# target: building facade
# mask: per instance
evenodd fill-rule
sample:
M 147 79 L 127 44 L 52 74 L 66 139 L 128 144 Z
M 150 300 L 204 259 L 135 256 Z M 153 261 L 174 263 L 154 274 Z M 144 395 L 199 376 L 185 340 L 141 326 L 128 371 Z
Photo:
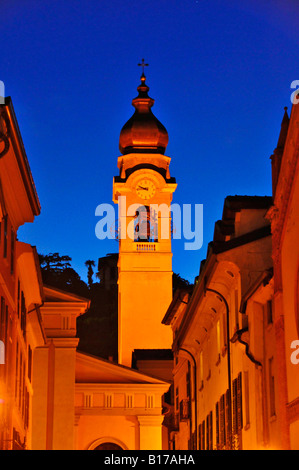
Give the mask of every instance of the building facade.
M 172 447 L 176 449 L 196 449 L 203 450 L 226 449 L 299 449 L 298 411 L 299 361 L 295 349 L 299 347 L 298 334 L 298 278 L 299 258 L 298 254 L 299 216 L 296 203 L 299 199 L 298 175 L 299 145 L 298 135 L 299 121 L 299 107 L 294 105 L 289 119 L 286 110 L 282 123 L 277 146 L 272 157 L 273 197 L 261 197 L 235 196 L 225 198 L 222 220 L 216 222 L 213 241 L 209 245 L 206 259 L 202 263 L 199 276 L 192 292 L 183 290 L 176 293 L 162 321 L 173 328 L 174 371 L 174 426 L 172 432 Z
M 42 294 L 40 289 L 38 261 L 35 248 L 18 240 L 17 235 L 19 227 L 25 223 L 31 223 L 41 210 L 12 104 L 10 99 L 6 98 L 5 103 L 0 106 L 0 286 L 1 305 L 0 310 L 0 335 L 2 354 L 0 365 L 0 449 L 25 448 L 30 439 L 31 422 L 30 417 L 32 402 L 32 371 L 33 351 L 36 344 L 43 340 L 42 330 L 39 326 L 39 307 L 42 303 Z
M 90 300 L 43 284 L 37 252 L 35 248 L 16 239 L 19 225 L 33 221 L 40 211 L 40 205 L 10 98 L 0 108 L 0 287 L 0 449 L 65 450 L 117 450 L 160 449 L 168 447 L 168 431 L 164 423 L 163 409 L 165 398 L 171 384 L 172 355 L 171 350 L 171 330 L 160 323 L 172 295 L 171 240 L 161 241 L 161 215 L 154 220 L 147 210 L 151 196 L 156 203 L 165 202 L 168 208 L 176 185 L 168 170 L 170 159 L 164 155 L 168 139 L 167 131 L 151 112 L 153 100 L 147 96 L 148 88 L 143 74 L 138 96 L 133 102 L 137 112 L 121 131 L 120 148 L 123 154 L 119 159 L 120 175 L 114 179 L 114 196 L 116 203 L 123 194 L 128 194 L 128 205 L 137 204 L 138 214 L 125 214 L 123 221 L 125 229 L 133 219 L 133 239 L 121 240 L 119 257 L 112 257 L 113 276 L 110 268 L 103 271 L 105 287 L 112 288 L 115 283 L 115 274 L 119 271 L 119 361 L 105 360 L 78 351 L 77 318 L 89 309 Z M 135 137 L 136 126 L 140 128 L 137 147 Z M 170 233 L 169 210 L 166 216 L 166 225 Z M 143 330 L 144 322 L 148 322 L 148 330 Z
M 299 229 L 299 214 L 298 210 L 299 192 L 299 108 L 294 101 L 289 119 L 286 109 L 282 123 L 280 135 L 276 149 L 271 157 L 272 163 L 273 205 L 269 211 L 268 217 L 271 222 L 273 244 L 274 294 L 273 298 L 275 315 L 275 347 L 278 356 L 277 363 L 277 380 L 279 384 L 279 410 L 282 421 L 282 436 L 284 448 L 299 449 L 299 332 L 299 249 L 298 245 Z

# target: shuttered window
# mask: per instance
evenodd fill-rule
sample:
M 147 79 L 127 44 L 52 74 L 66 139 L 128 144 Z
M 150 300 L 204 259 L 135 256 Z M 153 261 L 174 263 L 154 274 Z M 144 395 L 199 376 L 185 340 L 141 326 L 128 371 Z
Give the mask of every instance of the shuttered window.
M 216 448 L 219 449 L 220 445 L 220 419 L 219 406 L 219 402 L 217 402 L 216 405 Z
M 206 449 L 208 450 L 212 450 L 213 448 L 213 425 L 212 412 L 210 412 L 206 419 Z
M 225 419 L 226 435 L 225 444 L 226 446 L 230 446 L 231 440 L 231 402 L 229 390 L 227 390 L 225 394 Z
M 238 423 L 238 428 L 239 432 L 242 428 L 243 426 L 243 421 L 242 402 L 242 373 L 240 372 L 237 379 L 237 404 Z
M 233 428 L 234 442 L 234 446 L 240 449 L 241 447 L 241 438 L 242 434 L 241 433 L 243 426 L 242 398 L 242 373 L 239 373 L 237 378 L 233 380 L 232 388 L 233 398 Z
M 14 272 L 14 268 L 15 252 L 15 234 L 12 228 L 11 230 L 11 254 L 10 265 L 11 276 Z
M 202 448 L 201 433 L 201 424 L 199 424 L 198 429 L 198 450 L 202 450 L 202 449 L 201 446 Z
M 201 450 L 205 450 L 205 421 L 203 421 L 201 427 Z
M 7 214 L 4 218 L 4 231 L 3 248 L 3 257 L 6 258 L 7 256 L 7 251 L 8 233 L 8 219 Z
M 220 435 L 220 448 L 223 448 L 225 444 L 226 440 L 226 436 L 225 417 L 225 395 L 223 394 L 220 399 L 220 406 L 219 421 L 220 427 L 219 425 Z
M 268 364 L 269 370 L 269 385 L 270 405 L 270 417 L 275 416 L 276 412 L 275 407 L 275 385 L 274 378 L 273 361 L 273 357 L 269 359 L 269 366 Z

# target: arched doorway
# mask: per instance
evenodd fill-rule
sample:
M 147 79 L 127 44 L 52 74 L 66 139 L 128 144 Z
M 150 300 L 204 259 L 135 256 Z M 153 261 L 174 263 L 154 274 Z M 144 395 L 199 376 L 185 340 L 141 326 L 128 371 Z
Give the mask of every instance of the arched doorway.
M 111 436 L 107 436 L 96 439 L 88 448 L 88 450 L 117 450 L 121 451 L 128 450 L 128 448 L 125 444 L 125 443 L 116 438 L 115 438 Z
M 123 450 L 120 446 L 114 443 L 110 442 L 103 442 L 103 443 L 94 448 L 94 450 Z

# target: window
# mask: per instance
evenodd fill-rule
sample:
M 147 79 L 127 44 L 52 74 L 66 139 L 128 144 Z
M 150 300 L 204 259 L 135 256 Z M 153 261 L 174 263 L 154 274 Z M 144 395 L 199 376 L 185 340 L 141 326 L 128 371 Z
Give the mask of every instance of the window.
M 217 449 L 222 449 L 226 447 L 229 448 L 231 443 L 231 403 L 229 389 L 221 397 L 219 401 L 216 406 L 216 443 Z
M 4 297 L 1 296 L 0 314 L 0 339 L 3 340 L 4 340 L 5 330 L 5 301 Z
M 203 353 L 201 350 L 200 355 L 199 361 L 200 363 L 200 390 L 202 390 L 204 384 L 203 379 L 203 372 L 204 374 L 203 367 Z
M 3 255 L 5 259 L 7 256 L 7 248 L 8 230 L 8 221 L 7 214 L 4 218 L 4 232 L 3 249 Z
M 25 379 L 26 381 L 25 372 L 26 365 L 25 364 L 25 360 L 23 360 L 22 380 L 22 395 L 21 410 L 23 421 L 25 417 L 25 407 L 26 401 L 25 384 Z
M 238 295 L 238 291 L 239 290 L 235 289 L 235 327 L 237 331 L 239 328 L 239 310 Z
M 191 400 L 191 366 L 189 360 L 188 362 L 188 370 L 186 374 L 186 394 L 189 400 Z
M 218 320 L 216 325 L 216 329 L 217 347 L 217 354 L 216 365 L 218 365 L 220 361 L 221 355 L 221 334 L 220 321 Z
M 13 450 L 25 450 L 25 442 L 22 443 L 21 440 L 19 432 L 16 431 L 14 427 L 13 429 L 13 441 L 12 446 L 13 444 Z
M 26 387 L 24 399 L 24 424 L 26 429 L 28 429 L 29 425 L 29 412 L 30 400 L 30 396 L 28 391 Z
M 14 272 L 14 261 L 15 255 L 15 234 L 12 228 L 11 230 L 11 258 L 10 263 L 11 261 L 11 268 L 10 270 L 12 275 Z
M 137 242 L 158 242 L 158 223 L 157 214 L 147 206 L 142 206 L 135 212 L 134 229 L 134 240 Z
M 240 448 L 241 444 L 241 431 L 243 426 L 242 405 L 242 375 L 243 374 L 239 373 L 237 378 L 233 380 L 232 388 L 233 398 L 233 431 L 234 439 L 233 443 L 235 448 Z
M 23 333 L 24 338 L 26 338 L 26 304 L 24 294 L 22 290 L 21 295 L 21 329 Z
M 270 417 L 275 416 L 276 412 L 275 407 L 275 387 L 273 362 L 273 358 L 274 357 L 270 358 L 268 362 L 269 372 L 269 388 L 270 408 Z
M 175 409 L 177 413 L 179 410 L 179 390 L 177 386 L 175 389 Z
M 206 419 L 206 449 L 208 450 L 212 450 L 213 448 L 213 423 L 212 412 L 210 412 Z
M 20 318 L 21 304 L 21 293 L 20 280 L 18 280 L 18 284 L 17 299 L 17 313 L 18 319 Z
M 229 390 L 227 390 L 225 394 L 225 418 L 226 436 L 225 445 L 230 447 L 231 441 L 231 399 Z
M 219 402 L 217 402 L 216 405 L 216 449 L 218 450 L 220 447 L 220 417 L 219 406 Z
M 15 377 L 15 399 L 17 402 L 18 386 L 18 375 L 19 367 L 18 369 L 19 359 L 19 345 L 17 340 L 16 347 L 16 360 Z
M 179 413 L 180 421 L 186 421 L 190 419 L 190 404 L 189 399 L 182 399 L 179 405 L 180 409 Z
M 18 374 L 19 374 L 18 393 L 18 406 L 19 410 L 21 410 L 22 398 L 22 393 L 23 375 L 22 377 L 23 369 L 23 356 L 21 351 L 20 350 L 19 365 L 19 369 Z
M 27 373 L 29 381 L 31 382 L 32 378 L 32 350 L 29 344 L 28 349 L 28 373 Z
M 272 304 L 272 300 L 268 300 L 266 304 L 266 316 L 267 324 L 271 324 L 273 321 Z
M 203 421 L 198 427 L 198 446 L 199 450 L 205 450 L 205 421 Z
M 219 410 L 219 442 L 220 448 L 223 448 L 226 442 L 226 436 L 225 417 L 225 395 L 223 394 L 220 399 Z
M 227 317 L 226 313 L 223 313 L 222 318 L 222 335 L 223 343 L 225 350 L 227 347 Z
M 201 440 L 202 444 L 201 443 L 202 449 L 203 450 L 205 450 L 205 421 L 203 421 L 202 424 L 201 436 Z
M 202 443 L 201 438 L 201 424 L 199 424 L 198 427 L 198 450 L 202 450 L 201 447 Z
M 249 389 L 249 373 L 250 372 L 246 371 L 244 373 L 244 380 L 245 404 L 245 426 L 248 427 L 250 423 L 250 408 Z
M 4 343 L 6 347 L 6 351 L 8 352 L 8 347 L 9 327 L 9 318 L 8 305 L 6 305 L 5 308 L 4 328 Z M 7 366 L 8 356 L 6 353 L 5 370 L 5 381 L 7 377 Z
M 188 444 L 190 448 L 187 450 L 195 450 L 197 449 L 196 444 L 197 446 L 197 441 L 196 443 L 197 438 L 196 431 L 193 431 L 191 435 L 191 439 L 189 440 L 189 444 Z

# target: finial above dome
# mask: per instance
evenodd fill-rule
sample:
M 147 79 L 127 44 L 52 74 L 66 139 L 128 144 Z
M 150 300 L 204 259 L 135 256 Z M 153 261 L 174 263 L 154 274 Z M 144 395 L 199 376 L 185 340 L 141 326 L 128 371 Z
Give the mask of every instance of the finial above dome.
M 135 153 L 160 153 L 164 154 L 168 143 L 168 134 L 166 129 L 158 119 L 154 115 L 151 110 L 151 108 L 154 104 L 154 100 L 148 96 L 149 87 L 146 84 L 146 78 L 144 72 L 144 67 L 149 65 L 144 63 L 144 59 L 142 59 L 142 63 L 137 65 L 141 65 L 143 69 L 141 77 L 141 83 L 137 88 L 138 96 L 132 100 L 132 104 L 135 108 L 135 112 L 123 127 L 120 134 L 119 144 L 119 148 L 122 154 Z

